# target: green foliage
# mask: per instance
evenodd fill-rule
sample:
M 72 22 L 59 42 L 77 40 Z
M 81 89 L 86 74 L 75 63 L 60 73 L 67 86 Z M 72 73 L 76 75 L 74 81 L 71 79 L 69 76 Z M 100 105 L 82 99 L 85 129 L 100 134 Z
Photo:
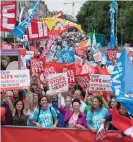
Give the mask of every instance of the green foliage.
M 100 33 L 104 34 L 108 36 L 110 35 L 110 7 L 111 1 L 86 1 L 81 8 L 77 16 L 77 23 L 82 25 L 83 30 L 87 31 L 92 28 L 98 33 Z M 118 37 L 119 43 L 121 38 L 122 37 L 125 42 L 128 41 L 133 41 L 133 2 L 131 1 L 118 1 Z

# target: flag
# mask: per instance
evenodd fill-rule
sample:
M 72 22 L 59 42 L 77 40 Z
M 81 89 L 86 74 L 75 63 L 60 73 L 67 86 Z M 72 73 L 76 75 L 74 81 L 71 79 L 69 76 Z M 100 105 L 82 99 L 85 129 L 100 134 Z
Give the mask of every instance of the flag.
M 61 11 L 57 13 L 51 18 L 62 18 L 62 11 Z
M 117 101 L 118 101 L 126 108 L 129 113 L 133 115 L 133 106 L 132 108 L 133 104 L 133 68 L 130 60 L 128 55 L 126 51 L 126 49 L 124 49 L 114 68 L 113 72 L 111 76 L 112 84 L 112 89 L 114 93 L 116 100 Z
M 111 26 L 110 39 L 109 48 L 115 48 L 116 44 L 115 41 L 116 43 L 115 39 L 116 40 L 115 36 L 115 32 L 114 34 L 115 30 L 114 26 L 115 28 L 114 24 L 115 26 L 114 17 L 116 11 L 115 4 L 115 0 L 112 0 L 112 2 L 110 8 L 110 20 Z
M 26 31 L 26 30 L 28 27 L 31 21 L 35 14 L 35 10 L 38 5 L 40 1 L 41 0 L 37 0 L 34 4 L 33 7 L 28 10 L 29 14 L 29 16 L 16 27 L 11 31 L 11 35 L 12 35 L 18 38 L 22 38 Z
M 118 113 L 116 110 L 113 110 L 112 113 L 112 125 L 118 129 L 125 134 L 125 135 L 130 136 L 133 138 L 133 119 L 131 120 L 128 118 L 119 114 Z

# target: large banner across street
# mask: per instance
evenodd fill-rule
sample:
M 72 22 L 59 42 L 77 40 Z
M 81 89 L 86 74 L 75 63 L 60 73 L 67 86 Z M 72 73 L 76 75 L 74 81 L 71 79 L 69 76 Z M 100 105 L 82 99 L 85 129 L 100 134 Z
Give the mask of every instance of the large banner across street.
M 60 129 L 50 130 L 52 129 L 43 129 L 40 131 L 34 128 L 27 128 L 29 127 L 22 128 L 18 127 L 18 128 L 9 127 L 5 127 L 1 128 L 1 136 L 2 142 L 18 142 L 16 141 L 23 142 L 53 142 L 53 137 L 55 142 L 98 142 L 100 141 L 96 141 L 96 134 L 88 130 L 84 130 Z M 118 142 L 119 140 L 117 136 L 121 133 L 120 132 L 114 131 L 109 131 L 111 132 L 107 132 L 107 137 L 101 141 L 99 142 Z M 133 140 L 132 138 L 125 136 L 121 139 L 120 138 L 120 142 L 132 142 Z

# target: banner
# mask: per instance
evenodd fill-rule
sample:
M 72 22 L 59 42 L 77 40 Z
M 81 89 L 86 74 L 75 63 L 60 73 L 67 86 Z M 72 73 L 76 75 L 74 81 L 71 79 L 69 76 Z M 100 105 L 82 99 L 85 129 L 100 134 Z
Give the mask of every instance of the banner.
M 33 73 L 37 74 L 44 71 L 44 63 L 45 65 L 44 60 L 43 58 L 32 58 L 30 64 L 31 69 L 31 73 L 35 74 Z
M 61 58 L 63 63 L 70 63 L 75 62 L 74 52 L 72 51 L 62 51 L 61 54 Z
M 48 52 L 48 51 L 52 45 L 53 43 L 56 39 L 59 34 L 59 30 L 55 31 L 53 31 L 49 32 L 48 36 L 49 38 L 48 42 L 44 50 L 43 51 L 41 56 L 42 58 L 46 56 Z
M 37 7 L 40 1 L 41 0 L 36 0 L 36 1 L 32 7 L 32 9 L 31 7 L 28 11 L 29 16 L 16 27 L 11 31 L 11 35 L 15 36 L 17 38 L 23 38 L 24 33 L 25 35 L 26 30 L 28 27 L 31 21 L 35 14 L 35 10 Z
M 63 92 L 67 92 L 68 90 L 68 80 L 67 73 L 59 73 L 57 74 L 52 74 L 47 77 L 49 86 L 49 89 L 57 93 Z
M 111 76 L 112 89 L 116 100 L 117 101 L 121 103 L 132 116 L 133 114 L 133 84 L 133 67 L 131 63 L 128 55 L 126 51 L 126 49 L 124 49 L 123 52 L 122 52 L 120 57 L 117 61 L 116 66 L 115 66 Z
M 111 80 L 111 76 L 109 75 L 94 74 L 93 73 L 90 77 L 90 85 L 89 90 L 92 91 L 101 91 L 112 92 L 110 80 Z
M 14 1 L 11 2 L 7 1 L 9 2 L 7 2 L 2 3 L 1 1 L 1 7 L 0 18 L 1 22 L 0 20 L 1 24 L 1 28 L 0 26 L 1 31 L 5 32 L 9 32 L 15 28 L 16 22 L 16 2 Z
M 1 70 L 16 70 L 21 69 L 21 65 L 20 52 L 19 50 L 11 49 L 1 49 L 0 51 L 1 55 L 0 53 L 1 65 Z
M 90 79 L 89 75 L 87 74 L 82 74 L 84 75 L 80 75 L 76 76 L 76 80 L 79 85 L 83 88 L 88 88 L 89 87 Z
M 15 142 L 17 141 L 22 142 L 26 141 L 27 142 L 53 142 L 53 137 L 55 142 L 97 142 L 96 139 L 96 134 L 88 130 L 66 129 L 56 129 L 52 131 L 51 129 L 43 129 L 40 131 L 36 128 L 22 127 L 24 128 L 18 127 L 19 128 L 7 127 L 2 127 L 1 130 L 1 136 L 2 142 L 10 142 L 11 139 L 13 141 L 11 142 Z M 117 142 L 119 141 L 117 136 L 121 133 L 117 131 L 109 131 L 111 132 L 107 132 L 107 137 L 103 140 L 100 142 Z M 133 139 L 127 136 L 124 136 L 121 140 L 120 138 L 120 142 L 132 142 L 133 140 Z
M 1 47 L 0 48 L 3 49 L 12 49 L 12 45 L 9 44 L 4 41 L 1 43 Z
M 29 87 L 30 85 L 30 77 L 29 70 L 7 70 L 3 71 L 0 71 L 1 74 L 0 79 L 1 80 L 0 89 L 7 90 L 14 90 L 18 89 L 17 90 L 21 89 L 25 89 Z
M 27 28 L 28 41 L 31 41 L 36 40 L 34 41 L 38 40 L 42 40 L 48 38 L 48 29 L 46 25 L 43 21 L 39 20 L 32 20 L 30 24 L 29 25 L 28 30 Z
M 119 51 L 115 48 L 113 49 L 107 49 L 107 60 L 111 61 L 115 61 L 117 57 L 117 52 Z
M 133 64 L 133 48 L 128 48 L 130 47 L 126 48 L 126 50 L 130 59 L 132 64 Z
M 102 56 L 101 52 L 97 52 L 99 53 L 96 53 L 93 55 L 95 63 L 96 62 L 101 62 L 102 58 Z

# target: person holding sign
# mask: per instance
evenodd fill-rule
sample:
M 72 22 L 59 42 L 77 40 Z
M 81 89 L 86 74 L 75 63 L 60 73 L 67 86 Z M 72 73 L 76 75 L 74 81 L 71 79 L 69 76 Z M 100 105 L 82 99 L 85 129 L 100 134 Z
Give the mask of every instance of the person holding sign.
M 48 100 L 46 96 L 42 96 L 39 100 L 38 108 L 36 108 L 34 112 L 33 121 L 32 120 L 33 124 L 35 124 L 38 128 L 39 130 L 43 128 L 51 128 L 55 129 L 57 125 L 58 122 L 56 110 L 52 107 L 49 107 L 48 104 Z
M 108 110 L 106 108 L 102 107 L 103 101 L 102 102 L 102 97 L 97 95 L 96 97 L 95 95 L 92 103 L 92 108 L 88 111 L 86 119 L 87 121 L 87 127 L 93 132 L 97 132 L 99 129 L 101 125 L 103 120 L 108 114 Z
M 86 115 L 84 113 L 80 112 L 80 107 L 81 103 L 79 99 L 74 99 L 72 102 L 72 106 L 73 110 L 63 108 L 63 105 L 62 107 L 60 102 L 61 98 L 60 100 L 61 96 L 62 95 L 58 95 L 59 99 L 59 103 L 58 108 L 59 106 L 59 111 L 64 114 L 64 124 L 69 128 L 85 129 L 86 127 L 86 122 L 85 118 L 86 120 Z

